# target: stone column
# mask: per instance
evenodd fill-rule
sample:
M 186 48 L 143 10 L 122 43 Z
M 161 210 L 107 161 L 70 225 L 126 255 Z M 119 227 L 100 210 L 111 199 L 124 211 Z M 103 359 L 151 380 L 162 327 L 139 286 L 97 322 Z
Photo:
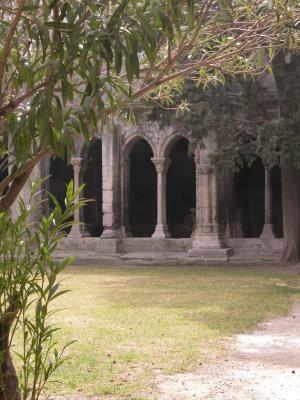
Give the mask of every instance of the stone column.
M 40 207 L 41 215 L 49 216 L 50 212 L 50 206 L 48 192 L 50 188 L 50 172 L 51 160 L 51 156 L 47 156 L 47 157 L 43 159 L 40 163 L 40 171 L 41 177 L 43 181 L 41 185 L 41 199 L 43 200 Z
M 261 235 L 260 238 L 265 239 L 267 239 L 274 238 L 272 220 L 272 192 L 271 181 L 270 170 L 267 168 L 265 168 L 265 202 L 264 206 L 265 210 L 265 218 L 263 230 Z
M 71 232 L 69 233 L 68 238 L 78 238 L 87 237 L 86 232 L 84 228 L 84 223 L 83 225 L 80 221 L 80 209 L 77 209 L 74 214 L 74 223 L 72 226 Z M 79 157 L 72 157 L 71 161 L 72 167 L 73 165 L 74 177 L 74 192 L 75 192 L 79 189 L 80 185 L 80 175 L 81 163 L 82 159 Z M 76 201 L 80 201 L 80 196 L 78 193 Z
M 219 245 L 218 237 L 218 227 L 216 223 L 216 178 L 211 166 L 208 164 L 202 164 L 196 163 L 196 186 L 197 198 L 196 200 L 197 206 L 196 210 L 197 214 L 197 230 L 196 237 L 200 238 L 204 246 L 214 247 Z
M 156 169 L 157 175 L 157 224 L 154 232 L 151 238 L 166 238 L 170 237 L 170 235 L 167 224 L 166 209 L 166 179 L 167 173 L 171 160 L 167 158 L 163 158 L 157 159 L 152 158 L 152 162 L 154 163 Z
M 123 237 L 129 237 L 131 236 L 131 232 L 129 220 L 129 201 L 130 179 L 130 159 L 128 158 L 124 158 L 122 164 L 122 183 L 121 187 L 122 199 L 122 233 Z
M 121 220 L 121 203 L 120 188 L 121 184 L 120 175 L 120 167 L 119 158 L 120 160 L 119 135 L 118 128 L 116 127 L 111 131 L 102 133 L 102 172 L 103 208 L 103 224 L 104 230 L 101 236 L 102 239 L 109 239 L 119 237 L 120 233 Z

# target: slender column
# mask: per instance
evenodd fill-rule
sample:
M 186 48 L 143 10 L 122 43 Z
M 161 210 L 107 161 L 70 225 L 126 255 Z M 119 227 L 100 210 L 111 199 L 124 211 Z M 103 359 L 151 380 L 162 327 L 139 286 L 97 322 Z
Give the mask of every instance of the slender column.
M 155 231 L 152 236 L 152 238 L 165 238 L 170 237 L 170 235 L 167 224 L 166 217 L 166 179 L 167 173 L 171 160 L 166 158 L 162 158 L 160 159 L 152 159 L 156 169 L 157 175 L 157 223 Z
M 262 233 L 260 237 L 264 239 L 270 238 L 274 238 L 272 220 L 272 193 L 270 171 L 268 168 L 265 168 L 265 206 L 264 204 L 265 210 L 265 218 L 264 225 Z
M 48 156 L 42 160 L 40 164 L 40 171 L 41 177 L 43 181 L 41 185 L 41 196 L 42 200 L 41 207 L 40 212 L 41 210 L 41 215 L 49 216 L 50 212 L 50 206 L 49 201 L 48 194 L 50 187 L 50 177 L 49 179 L 50 172 L 51 160 L 51 156 Z
M 80 222 L 80 209 L 76 209 L 75 213 L 74 214 L 74 223 L 72 227 L 71 231 L 68 236 L 70 238 L 81 238 L 87 236 L 85 231 L 84 226 L 85 225 Z M 82 159 L 79 157 L 72 157 L 71 161 L 72 167 L 73 165 L 74 177 L 74 192 L 75 192 L 79 189 L 80 185 L 80 175 L 81 163 Z M 78 202 L 80 200 L 80 196 L 78 193 L 76 201 Z
M 116 126 L 113 131 L 104 132 L 102 136 L 102 157 L 103 195 L 102 205 L 103 207 L 103 223 L 104 229 L 101 238 L 104 239 L 109 239 L 119 237 L 121 224 L 120 218 L 121 211 L 120 184 L 121 182 L 119 174 L 120 170 L 120 163 L 119 132 Z
M 125 237 L 130 237 L 131 235 L 129 220 L 129 199 L 130 177 L 130 159 L 128 158 L 124 158 L 122 164 L 122 186 L 121 190 L 122 194 L 122 235 Z

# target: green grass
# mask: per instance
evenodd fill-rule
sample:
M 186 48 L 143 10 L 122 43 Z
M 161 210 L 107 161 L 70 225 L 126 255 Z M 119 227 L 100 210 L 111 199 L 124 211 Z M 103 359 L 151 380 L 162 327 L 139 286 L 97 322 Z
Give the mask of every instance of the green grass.
M 119 398 L 138 399 L 143 392 L 151 393 L 151 384 L 156 373 L 172 373 L 195 369 L 199 362 L 207 362 L 211 357 L 223 354 L 222 338 L 241 332 L 248 331 L 258 323 L 271 316 L 288 311 L 293 297 L 300 296 L 300 277 L 254 272 L 250 269 L 201 267 L 117 267 L 98 268 L 100 267 L 71 267 L 63 273 L 63 287 L 73 290 L 60 298 L 59 306 L 65 309 L 56 316 L 56 322 L 63 327 L 60 335 L 61 341 L 78 340 L 68 351 L 70 358 L 61 368 L 55 378 L 64 384 L 50 386 L 50 392 L 63 393 L 81 392 L 86 395 L 99 394 L 115 395 Z M 155 395 L 148 395 L 146 399 L 152 399 Z

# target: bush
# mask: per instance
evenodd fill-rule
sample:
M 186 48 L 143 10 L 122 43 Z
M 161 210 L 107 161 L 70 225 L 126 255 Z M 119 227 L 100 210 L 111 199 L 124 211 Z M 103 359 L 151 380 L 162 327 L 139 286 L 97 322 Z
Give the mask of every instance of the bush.
M 71 220 L 75 211 L 82 203 L 76 203 L 78 192 L 73 193 L 73 183 L 68 184 L 66 198 L 66 209 L 63 211 L 54 197 L 50 195 L 55 207 L 49 217 L 43 216 L 39 224 L 32 221 L 35 213 L 40 204 L 39 195 L 40 181 L 32 184 L 30 201 L 27 205 L 23 200 L 19 200 L 19 214 L 14 219 L 9 211 L 0 213 L 0 365 L 0 400 L 37 400 L 53 373 L 62 364 L 64 351 L 70 343 L 62 344 L 57 343 L 56 336 L 58 328 L 51 323 L 50 318 L 57 310 L 51 303 L 66 291 L 61 290 L 58 278 L 59 274 L 71 261 L 70 257 L 57 261 L 53 255 L 60 241 L 65 235 L 65 229 L 72 224 Z M 11 357 L 17 331 L 22 343 L 21 350 L 15 353 L 21 362 L 21 367 L 17 375 Z

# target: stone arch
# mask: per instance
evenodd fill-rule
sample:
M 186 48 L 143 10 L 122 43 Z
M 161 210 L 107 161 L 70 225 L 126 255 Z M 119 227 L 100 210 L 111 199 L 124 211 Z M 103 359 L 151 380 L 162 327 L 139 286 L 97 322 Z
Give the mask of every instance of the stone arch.
M 168 158 L 170 153 L 170 152 L 177 141 L 183 138 L 184 138 L 191 144 L 189 145 L 194 145 L 193 141 L 192 141 L 190 136 L 188 133 L 180 131 L 181 130 L 177 130 L 171 132 L 166 136 L 163 138 L 159 146 L 158 153 L 158 158 L 164 158 L 164 157 Z M 193 146 L 193 152 L 195 156 L 199 158 L 201 150 L 197 146 Z
M 138 131 L 130 134 L 126 137 L 123 146 L 123 150 L 122 155 L 123 153 L 123 159 L 127 160 L 129 156 L 132 149 L 137 142 L 142 139 L 146 141 L 151 148 L 153 153 L 154 158 L 156 154 L 156 147 L 152 140 L 150 138 Z

